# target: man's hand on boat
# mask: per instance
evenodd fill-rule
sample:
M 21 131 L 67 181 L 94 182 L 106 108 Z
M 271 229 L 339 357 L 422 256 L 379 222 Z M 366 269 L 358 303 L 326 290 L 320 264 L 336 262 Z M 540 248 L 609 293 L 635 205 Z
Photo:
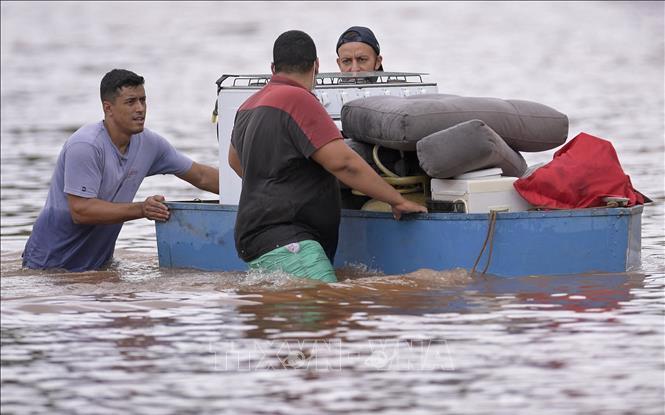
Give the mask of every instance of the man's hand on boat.
M 170 213 L 168 208 L 163 202 L 165 201 L 165 197 L 161 195 L 156 195 L 146 198 L 142 204 L 142 208 L 143 216 L 148 219 L 163 222 L 169 220 Z
M 404 199 L 403 202 L 396 205 L 391 205 L 393 216 L 396 220 L 399 220 L 403 214 L 414 213 L 427 213 L 426 207 L 411 201 Z

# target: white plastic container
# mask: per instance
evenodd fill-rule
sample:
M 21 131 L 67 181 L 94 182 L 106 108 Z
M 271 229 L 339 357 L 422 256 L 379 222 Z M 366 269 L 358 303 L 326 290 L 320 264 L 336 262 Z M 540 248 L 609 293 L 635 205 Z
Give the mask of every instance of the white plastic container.
M 466 213 L 487 213 L 492 210 L 513 212 L 518 211 L 525 211 L 532 207 L 528 202 L 521 197 L 513 187 L 513 182 L 518 178 L 499 176 L 489 176 L 471 179 L 431 179 L 431 186 L 432 200 L 441 201 L 463 201 L 466 207 Z

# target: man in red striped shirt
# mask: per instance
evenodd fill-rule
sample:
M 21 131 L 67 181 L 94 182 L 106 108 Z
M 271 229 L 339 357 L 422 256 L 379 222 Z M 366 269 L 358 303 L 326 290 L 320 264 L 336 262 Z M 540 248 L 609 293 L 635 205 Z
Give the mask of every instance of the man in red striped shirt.
M 299 277 L 316 279 L 327 282 L 336 282 L 336 277 L 332 265 L 337 245 L 340 216 L 340 192 L 337 180 L 374 198 L 390 204 L 395 218 L 399 219 L 403 213 L 426 212 L 424 207 L 407 200 L 384 180 L 356 153 L 345 144 L 341 134 L 328 114 L 312 92 L 319 65 L 314 41 L 306 33 L 293 30 L 281 34 L 275 42 L 273 50 L 272 77 L 269 83 L 241 106 L 236 115 L 229 152 L 229 164 L 243 180 L 235 231 L 236 248 L 240 257 L 252 268 L 284 272 Z

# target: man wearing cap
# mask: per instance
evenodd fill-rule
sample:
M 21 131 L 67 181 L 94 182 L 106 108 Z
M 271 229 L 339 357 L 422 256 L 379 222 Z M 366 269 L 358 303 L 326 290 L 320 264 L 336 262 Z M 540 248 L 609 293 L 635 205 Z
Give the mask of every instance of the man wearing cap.
M 353 26 L 346 30 L 340 37 L 337 43 L 337 53 L 338 57 L 336 61 L 338 65 L 340 72 L 354 72 L 377 71 L 383 71 L 382 62 L 382 57 L 380 54 L 380 46 L 373 32 L 368 28 L 360 26 Z
M 229 164 L 243 180 L 235 229 L 235 241 L 238 254 L 251 268 L 269 271 L 282 271 L 297 277 L 316 279 L 326 282 L 335 282 L 336 278 L 332 264 L 337 247 L 340 216 L 340 193 L 338 180 L 372 197 L 390 204 L 395 218 L 410 212 L 427 212 L 424 207 L 409 201 L 377 175 L 363 159 L 346 145 L 333 121 L 312 92 L 319 65 L 314 41 L 304 32 L 293 30 L 281 34 L 274 43 L 271 81 L 267 85 L 244 102 L 236 114 L 229 151 Z

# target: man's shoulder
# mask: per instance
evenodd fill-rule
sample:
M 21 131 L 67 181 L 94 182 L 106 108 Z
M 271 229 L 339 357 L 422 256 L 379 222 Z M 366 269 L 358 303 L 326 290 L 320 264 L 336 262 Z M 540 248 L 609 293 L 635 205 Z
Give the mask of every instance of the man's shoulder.
M 153 130 L 147 129 L 149 128 L 145 128 L 142 132 L 137 134 L 132 140 L 136 138 L 141 141 L 141 146 L 149 146 L 158 147 L 171 146 L 171 144 L 161 135 Z
M 309 91 L 301 87 L 287 84 L 270 84 L 260 91 L 256 93 L 251 97 L 241 106 L 240 110 L 250 110 L 259 107 L 271 107 L 291 113 L 296 108 L 300 106 L 309 106 L 313 104 L 319 103 L 315 95 Z
M 73 133 L 70 137 L 68 141 L 69 144 L 82 143 L 87 143 L 93 145 L 100 144 L 100 138 L 104 130 L 103 122 L 99 121 L 101 122 L 92 123 L 81 126 L 78 130 Z
M 275 85 L 275 95 L 282 97 L 286 97 L 290 99 L 309 101 L 309 100 L 313 100 L 317 101 L 315 95 L 310 91 L 301 87 L 296 86 L 292 85 Z

